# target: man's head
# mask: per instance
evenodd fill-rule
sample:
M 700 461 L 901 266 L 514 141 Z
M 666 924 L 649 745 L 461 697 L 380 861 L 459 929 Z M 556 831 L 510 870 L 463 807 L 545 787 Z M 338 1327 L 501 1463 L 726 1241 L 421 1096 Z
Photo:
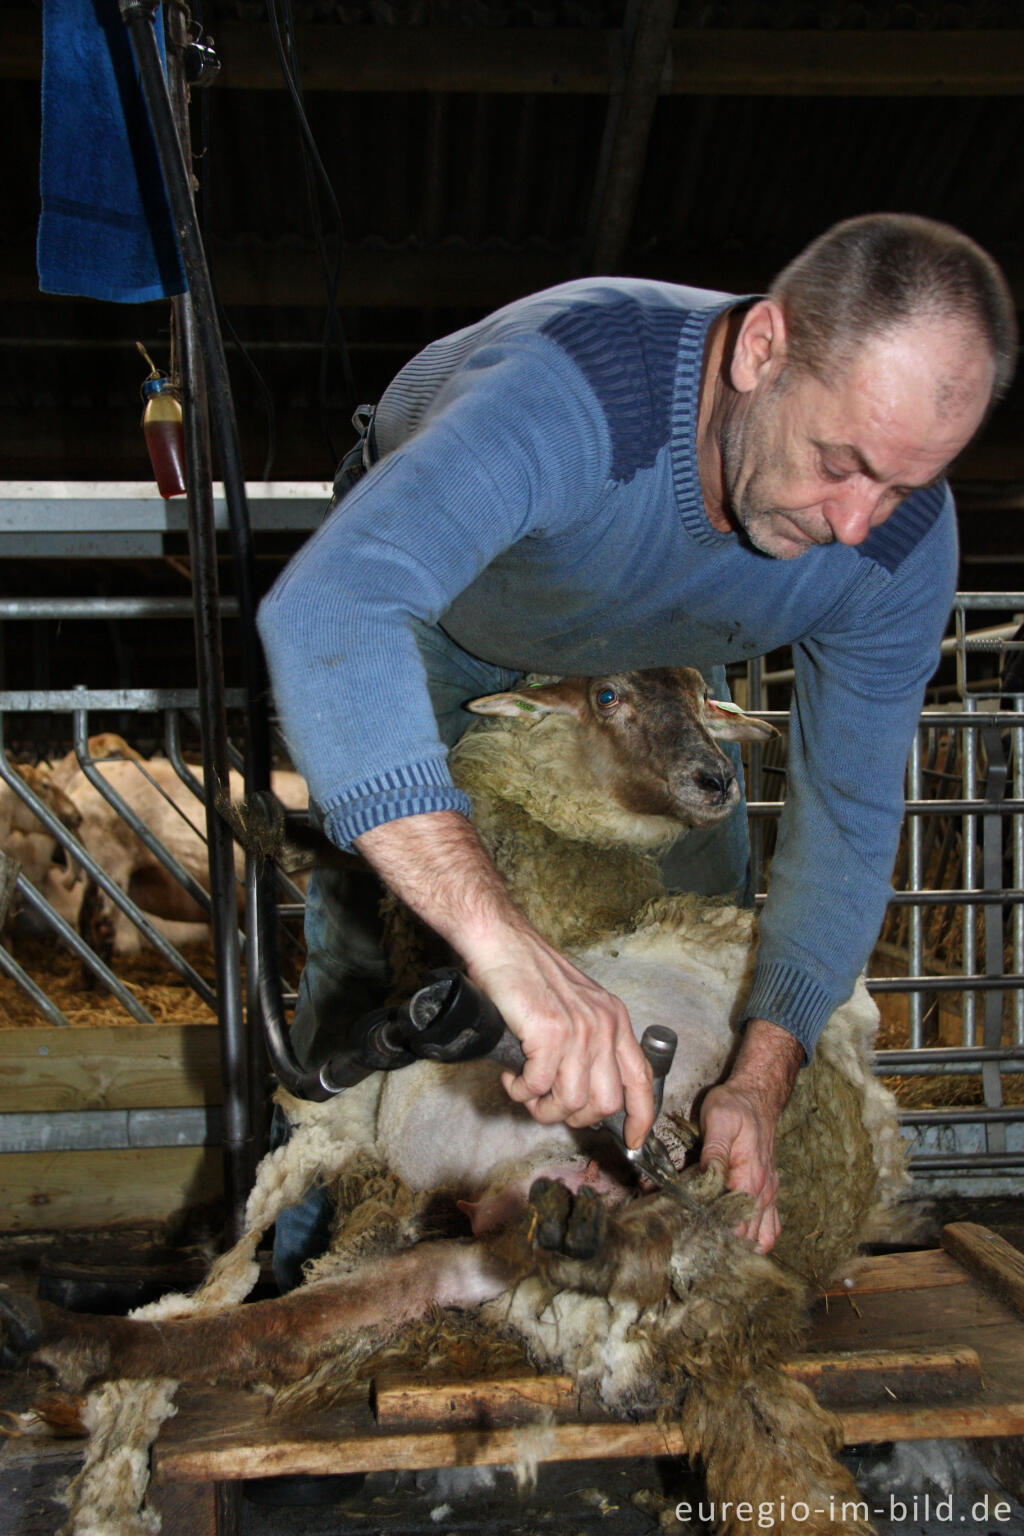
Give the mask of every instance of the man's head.
M 738 323 L 726 370 L 727 383 L 716 425 L 726 509 L 759 549 L 778 558 L 793 558 L 818 543 L 860 543 L 912 490 L 937 480 L 976 432 L 990 406 L 1009 385 L 1017 350 L 1014 305 L 999 268 L 973 241 L 944 225 L 905 215 L 872 215 L 835 226 L 799 256 Z

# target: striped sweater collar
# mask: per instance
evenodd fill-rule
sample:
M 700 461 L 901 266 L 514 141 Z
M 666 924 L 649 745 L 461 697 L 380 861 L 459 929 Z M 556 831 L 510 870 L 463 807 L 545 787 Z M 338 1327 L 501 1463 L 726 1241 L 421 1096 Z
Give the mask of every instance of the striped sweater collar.
M 711 526 L 704 507 L 697 462 L 696 437 L 701 375 L 708 330 L 715 319 L 727 310 L 751 301 L 754 296 L 733 298 L 711 308 L 692 311 L 688 316 L 680 333 L 670 423 L 670 446 L 673 486 L 681 519 L 689 537 L 706 546 L 721 545 L 736 536 L 731 533 L 720 533 Z

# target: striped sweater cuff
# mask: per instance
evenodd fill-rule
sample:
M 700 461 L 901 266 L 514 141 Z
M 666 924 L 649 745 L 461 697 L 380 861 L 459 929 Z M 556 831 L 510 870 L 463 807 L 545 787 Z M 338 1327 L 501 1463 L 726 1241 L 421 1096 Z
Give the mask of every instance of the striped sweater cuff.
M 827 994 L 805 970 L 784 961 L 769 961 L 757 964 L 752 985 L 742 1016 L 743 1024 L 754 1018 L 764 1018 L 789 1031 L 803 1047 L 807 1060 L 811 1060 L 818 1037 L 832 1013 L 841 1001 Z
M 322 808 L 324 830 L 335 845 L 344 849 L 359 835 L 379 825 L 409 816 L 443 810 L 452 810 L 469 817 L 471 810 L 469 797 L 453 785 L 445 759 L 427 758 L 371 777 L 345 790 L 342 795 Z

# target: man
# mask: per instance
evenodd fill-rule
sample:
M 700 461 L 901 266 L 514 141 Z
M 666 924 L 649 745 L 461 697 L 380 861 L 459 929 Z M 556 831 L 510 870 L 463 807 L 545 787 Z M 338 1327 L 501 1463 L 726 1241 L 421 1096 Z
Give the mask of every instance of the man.
M 522 1040 L 528 1064 L 504 1086 L 539 1121 L 585 1126 L 625 1104 L 627 1140 L 638 1146 L 652 1121 L 650 1078 L 623 1007 L 547 944 L 516 911 L 477 840 L 445 765 L 445 750 L 465 726 L 462 700 L 507 687 L 524 671 L 587 674 L 683 663 L 712 671 L 792 642 L 796 670 L 786 802 L 741 1046 L 728 1080 L 705 1095 L 703 1158 L 724 1164 L 728 1185 L 755 1197 L 747 1235 L 766 1251 L 778 1236 L 773 1146 L 776 1121 L 828 1015 L 847 997 L 876 937 L 889 890 L 908 747 L 956 584 L 956 520 L 943 475 L 1009 381 L 1015 349 L 1014 307 L 997 266 L 951 228 L 908 216 L 876 215 L 837 225 L 793 262 L 764 298 L 746 299 L 632 280 L 593 279 L 530 297 L 423 351 L 392 382 L 375 415 L 377 463 L 287 569 L 261 610 L 261 627 L 284 727 L 332 841 L 354 846 L 393 889 L 449 942 Z M 313 902 L 311 955 L 295 1028 L 329 1010 L 332 936 Z

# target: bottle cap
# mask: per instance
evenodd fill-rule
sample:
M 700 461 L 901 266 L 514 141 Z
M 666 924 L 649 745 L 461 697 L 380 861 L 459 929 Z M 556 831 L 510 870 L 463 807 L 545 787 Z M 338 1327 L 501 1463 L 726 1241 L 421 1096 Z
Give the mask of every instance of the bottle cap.
M 177 394 L 173 381 L 167 377 L 146 378 L 142 383 L 141 390 L 143 398 L 147 400 L 157 395 L 170 394 L 176 396 Z

